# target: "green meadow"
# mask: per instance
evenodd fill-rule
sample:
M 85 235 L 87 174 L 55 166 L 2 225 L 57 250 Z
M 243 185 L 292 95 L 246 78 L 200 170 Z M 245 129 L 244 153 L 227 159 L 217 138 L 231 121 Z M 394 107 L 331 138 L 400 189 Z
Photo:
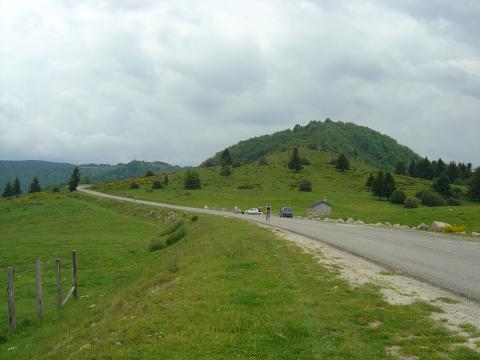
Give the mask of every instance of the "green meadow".
M 478 354 L 466 348 L 454 346 L 465 341 L 462 337 L 451 333 L 430 320 L 431 312 L 440 310 L 426 303 L 394 307 L 383 300 L 374 286 L 368 285 L 354 289 L 316 262 L 313 257 L 267 230 L 238 220 L 202 215 L 194 222 L 191 214 L 174 213 L 166 210 L 91 198 L 81 194 L 42 194 L 0 202 L 0 274 L 0 288 L 6 288 L 6 266 L 15 266 L 18 332 L 8 332 L 5 293 L 0 300 L 0 359 L 179 359 L 194 358 L 217 359 L 233 358 L 252 359 L 389 359 L 387 348 L 398 345 L 405 356 L 417 356 L 421 359 L 480 359 Z M 64 288 L 69 286 L 70 252 L 73 248 L 78 251 L 79 279 L 79 298 L 58 312 L 55 308 L 54 263 L 60 257 L 64 266 Z M 45 314 L 41 321 L 36 320 L 34 298 L 34 259 L 42 259 L 44 276 Z M 186 236 L 175 243 L 158 251 L 147 251 L 152 241 L 163 241 L 162 233 L 180 217 L 184 220 Z
M 227 177 L 221 176 L 219 167 L 206 167 L 196 168 L 200 175 L 203 187 L 199 190 L 185 190 L 183 185 L 184 171 L 179 171 L 168 175 L 170 182 L 164 189 L 152 190 L 152 184 L 156 177 L 139 178 L 131 180 L 109 182 L 97 185 L 96 189 L 114 194 L 166 203 L 187 205 L 197 207 L 210 207 L 230 210 L 237 206 L 246 209 L 253 207 L 262 207 L 271 203 L 275 212 L 284 206 L 293 207 L 295 215 L 306 216 L 308 207 L 311 203 L 326 198 L 333 206 L 332 218 L 350 218 L 359 219 L 369 223 L 388 222 L 411 226 L 438 221 L 448 222 L 453 225 L 464 225 L 468 231 L 480 231 L 480 203 L 469 201 L 464 195 L 460 200 L 463 206 L 453 206 L 429 207 L 419 205 L 417 209 L 407 209 L 400 205 L 393 205 L 386 201 L 379 201 L 366 190 L 365 184 L 369 174 L 379 170 L 354 161 L 350 170 L 344 173 L 338 171 L 329 163 L 336 155 L 326 152 L 302 148 L 300 152 L 301 157 L 309 160 L 310 165 L 306 165 L 298 174 L 288 169 L 286 165 L 292 151 L 277 153 L 267 157 L 269 165 L 264 166 L 252 163 L 233 168 L 233 174 Z M 395 176 L 398 188 L 406 192 L 407 196 L 414 196 L 416 192 L 431 186 L 430 181 L 401 176 Z M 312 192 L 299 192 L 298 183 L 306 177 L 312 184 Z M 129 186 L 134 181 L 140 184 L 140 189 L 130 190 Z M 467 187 L 461 187 L 465 193 Z

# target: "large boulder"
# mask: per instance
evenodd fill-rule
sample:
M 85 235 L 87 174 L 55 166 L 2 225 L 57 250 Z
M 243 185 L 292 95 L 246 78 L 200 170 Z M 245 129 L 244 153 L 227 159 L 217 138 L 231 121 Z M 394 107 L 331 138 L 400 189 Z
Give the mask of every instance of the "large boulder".
M 444 228 L 452 226 L 450 224 L 438 221 L 434 221 L 431 227 L 432 231 L 437 232 L 442 232 Z
M 480 237 L 480 233 L 474 232 L 472 232 L 472 236 L 476 237 Z

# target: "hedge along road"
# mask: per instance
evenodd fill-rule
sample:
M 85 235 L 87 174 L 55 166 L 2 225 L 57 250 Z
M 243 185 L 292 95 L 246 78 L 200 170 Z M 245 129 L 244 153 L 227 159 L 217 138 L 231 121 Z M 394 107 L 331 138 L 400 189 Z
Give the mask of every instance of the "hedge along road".
M 78 187 L 79 191 L 91 195 L 104 198 L 184 211 L 244 219 L 297 233 L 347 251 L 354 254 L 401 271 L 406 274 L 480 302 L 480 242 L 469 242 L 457 237 L 417 231 L 373 227 L 364 225 L 355 225 L 319 222 L 302 219 L 286 219 L 273 216 L 267 224 L 263 216 L 245 215 L 230 212 L 174 205 L 135 199 L 111 195 L 90 190 L 84 187 Z

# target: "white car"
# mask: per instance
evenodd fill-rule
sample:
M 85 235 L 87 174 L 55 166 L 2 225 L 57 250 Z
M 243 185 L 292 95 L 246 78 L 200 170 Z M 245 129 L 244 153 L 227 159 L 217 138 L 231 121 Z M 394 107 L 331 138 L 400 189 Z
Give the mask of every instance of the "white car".
M 247 210 L 246 209 L 245 214 L 252 215 L 259 215 L 263 214 L 257 209 L 259 208 L 252 208 Z

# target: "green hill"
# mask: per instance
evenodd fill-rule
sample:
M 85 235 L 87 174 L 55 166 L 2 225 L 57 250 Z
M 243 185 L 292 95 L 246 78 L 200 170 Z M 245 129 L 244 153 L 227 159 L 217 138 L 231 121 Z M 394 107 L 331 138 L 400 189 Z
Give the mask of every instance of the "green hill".
M 0 189 L 3 189 L 8 181 L 13 181 L 17 175 L 20 180 L 24 193 L 26 191 L 34 176 L 38 177 L 42 187 L 59 186 L 66 184 L 72 171 L 76 165 L 67 163 L 52 162 L 32 160 L 20 161 L 8 161 L 0 160 Z M 88 176 L 91 182 L 119 179 L 125 179 L 144 175 L 147 171 L 160 172 L 166 172 L 179 169 L 180 167 L 161 162 L 132 161 L 126 164 L 120 163 L 116 165 L 100 164 L 89 164 L 79 165 L 79 167 L 82 177 Z
M 466 226 L 468 231 L 480 231 L 480 203 L 470 201 L 464 196 L 460 199 L 462 206 L 442 206 L 434 208 L 420 205 L 417 209 L 407 209 L 400 205 L 394 205 L 386 201 L 380 201 L 366 189 L 365 184 L 369 174 L 379 170 L 354 159 L 351 165 L 352 169 L 344 173 L 337 171 L 330 162 L 337 154 L 305 148 L 300 148 L 300 156 L 310 162 L 298 174 L 286 168 L 292 150 L 267 155 L 268 165 L 260 165 L 256 163 L 249 163 L 233 168 L 232 176 L 221 176 L 219 166 L 197 168 L 202 184 L 200 190 L 184 190 L 184 171 L 177 171 L 169 174 L 170 184 L 162 190 L 152 190 L 152 183 L 157 177 L 134 179 L 110 182 L 96 186 L 98 190 L 136 198 L 174 204 L 232 210 L 236 205 L 243 209 L 271 204 L 276 213 L 283 206 L 293 207 L 295 215 L 306 216 L 308 205 L 325 197 L 333 206 L 332 218 L 356 218 L 370 223 L 387 222 L 411 226 L 417 226 L 422 223 L 430 224 L 435 220 Z M 418 191 L 431 187 L 431 181 L 396 175 L 397 187 L 405 191 L 408 196 L 414 196 Z M 312 182 L 312 192 L 302 192 L 298 190 L 299 183 L 304 177 Z M 140 183 L 140 189 L 134 190 L 128 188 L 133 181 Z M 464 192 L 467 188 L 461 187 Z
M 304 147 L 338 153 L 344 153 L 351 158 L 377 167 L 392 170 L 399 160 L 408 164 L 411 160 L 419 160 L 420 156 L 407 147 L 399 144 L 393 139 L 369 128 L 351 123 L 335 122 L 328 119 L 324 121 L 312 121 L 306 126 L 297 125 L 291 130 L 289 129 L 272 134 L 257 137 L 237 143 L 229 148 L 233 161 L 239 163 L 247 163 L 255 161 L 264 156 L 295 147 Z M 212 158 L 206 161 L 204 165 L 209 164 L 219 165 L 220 161 L 220 151 Z

